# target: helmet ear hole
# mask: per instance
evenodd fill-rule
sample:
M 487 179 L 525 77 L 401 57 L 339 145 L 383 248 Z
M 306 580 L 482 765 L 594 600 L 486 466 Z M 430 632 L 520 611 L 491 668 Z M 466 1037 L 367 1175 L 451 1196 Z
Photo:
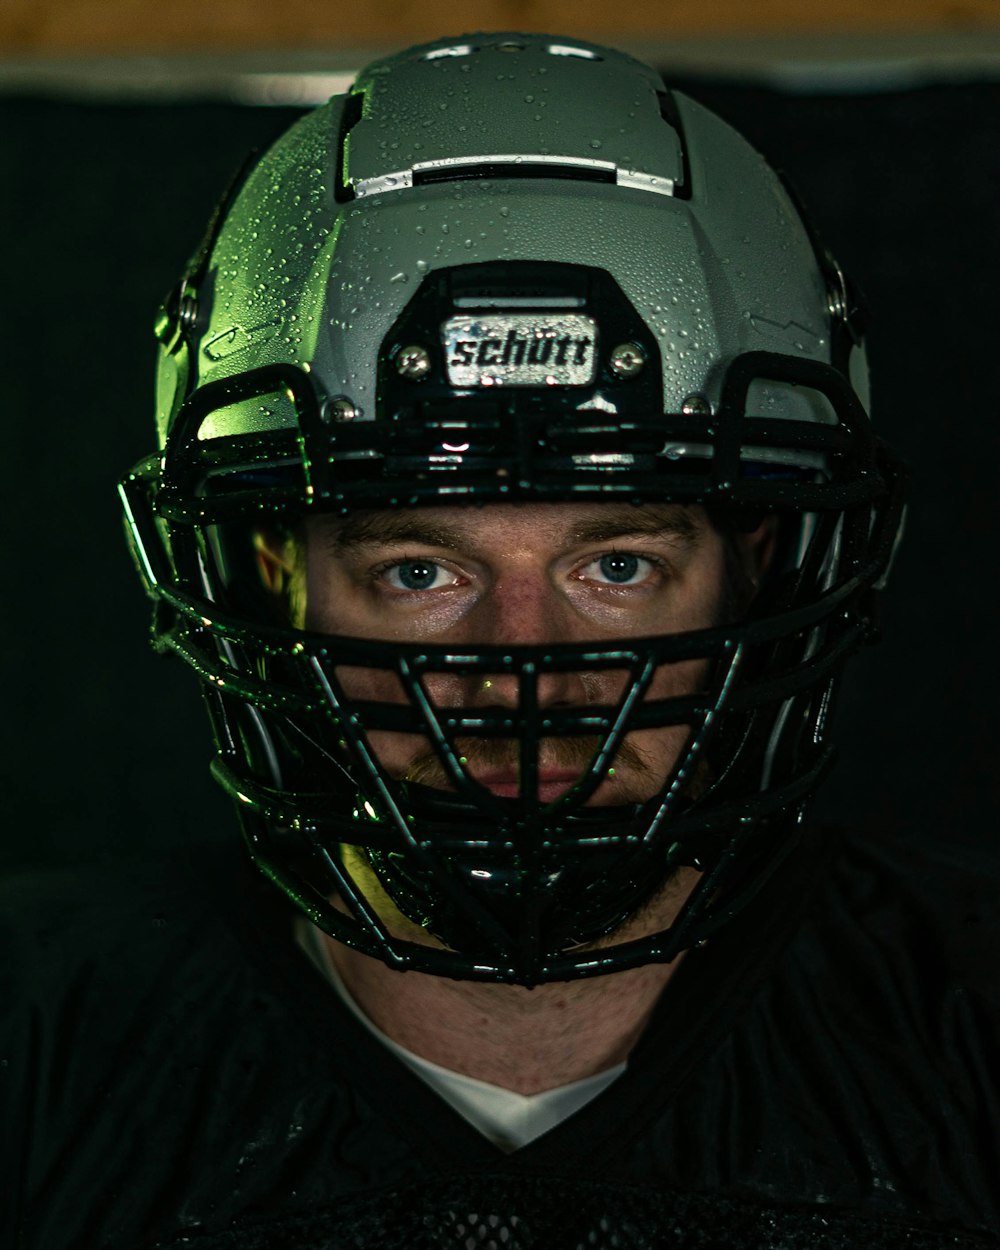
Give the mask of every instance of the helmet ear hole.
M 771 568 L 777 545 L 778 521 L 776 515 L 772 513 L 761 518 L 755 526 L 739 529 L 737 539 L 747 571 L 755 587 L 759 585 Z

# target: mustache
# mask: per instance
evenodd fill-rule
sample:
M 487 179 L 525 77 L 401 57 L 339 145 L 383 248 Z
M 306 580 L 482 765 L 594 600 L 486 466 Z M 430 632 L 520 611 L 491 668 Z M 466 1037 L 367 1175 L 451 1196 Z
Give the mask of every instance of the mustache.
M 517 772 L 520 761 L 520 746 L 516 739 L 474 738 L 454 740 L 453 748 L 465 771 L 473 775 L 478 770 L 507 770 Z M 575 769 L 582 773 L 590 764 L 602 746 L 602 740 L 596 736 L 583 735 L 578 737 L 541 739 L 537 761 L 539 770 Z M 412 760 L 405 773 L 403 780 L 441 788 L 448 786 L 450 781 L 442 762 L 431 746 Z M 609 763 L 609 767 L 629 769 L 636 773 L 648 773 L 651 767 L 643 754 L 626 739 L 622 739 Z

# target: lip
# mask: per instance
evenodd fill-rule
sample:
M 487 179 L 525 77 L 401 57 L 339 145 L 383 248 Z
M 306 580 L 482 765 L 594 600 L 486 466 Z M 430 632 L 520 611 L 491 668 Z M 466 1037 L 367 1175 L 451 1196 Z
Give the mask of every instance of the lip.
M 537 799 L 543 803 L 553 802 L 571 789 L 580 777 L 579 771 L 571 769 L 540 769 L 538 775 Z M 495 795 L 506 798 L 520 798 L 520 785 L 517 771 L 510 769 L 490 772 L 475 776 L 474 780 Z

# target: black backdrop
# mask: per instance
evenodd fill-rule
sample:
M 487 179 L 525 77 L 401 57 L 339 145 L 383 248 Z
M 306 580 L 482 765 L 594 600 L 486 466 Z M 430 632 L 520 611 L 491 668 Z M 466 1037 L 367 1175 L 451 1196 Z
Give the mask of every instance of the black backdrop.
M 177 662 L 158 660 L 146 648 L 147 611 L 121 540 L 114 482 L 151 444 L 152 315 L 198 238 L 215 199 L 248 148 L 265 143 L 297 114 L 221 104 L 117 106 L 22 98 L 0 99 L 0 226 L 4 243 L 2 307 L 3 652 L 3 813 L 0 865 L 74 861 L 209 836 L 235 837 L 235 819 L 208 779 L 209 738 L 192 675 Z M 875 414 L 880 430 L 904 452 L 916 475 L 909 525 L 884 615 L 886 641 L 854 663 L 839 717 L 840 763 L 818 804 L 819 813 L 917 839 L 989 846 L 996 822 L 998 596 L 996 592 L 998 417 L 993 376 L 997 350 L 1000 84 L 970 83 L 864 95 L 796 96 L 749 86 L 672 80 L 735 123 L 794 182 L 829 245 L 864 289 L 871 312 Z

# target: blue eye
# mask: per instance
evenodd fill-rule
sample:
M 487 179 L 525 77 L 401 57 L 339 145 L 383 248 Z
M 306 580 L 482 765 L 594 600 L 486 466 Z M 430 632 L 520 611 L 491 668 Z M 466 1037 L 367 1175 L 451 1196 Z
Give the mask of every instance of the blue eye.
M 603 581 L 606 585 L 617 586 L 636 585 L 650 575 L 651 561 L 640 555 L 632 555 L 630 551 L 610 551 L 605 555 L 599 556 L 582 570 L 586 576 L 595 581 Z
M 628 581 L 632 581 L 639 570 L 639 556 L 630 555 L 623 551 L 612 551 L 610 555 L 602 555 L 597 565 L 608 581 L 614 581 L 616 585 L 621 585 Z
M 419 591 L 437 588 L 444 583 L 438 579 L 447 575 L 440 565 L 424 560 L 411 560 L 398 563 L 385 570 L 384 575 L 389 584 L 396 588 L 411 591 Z

